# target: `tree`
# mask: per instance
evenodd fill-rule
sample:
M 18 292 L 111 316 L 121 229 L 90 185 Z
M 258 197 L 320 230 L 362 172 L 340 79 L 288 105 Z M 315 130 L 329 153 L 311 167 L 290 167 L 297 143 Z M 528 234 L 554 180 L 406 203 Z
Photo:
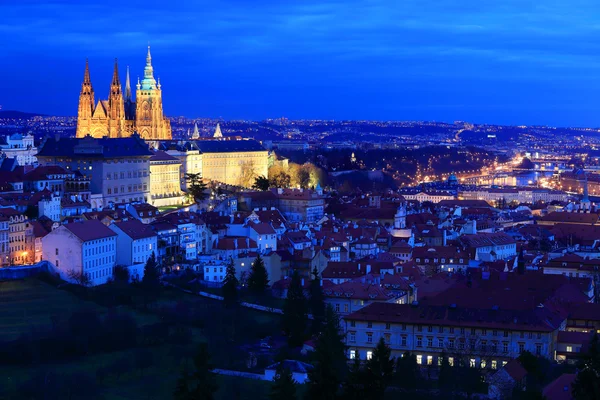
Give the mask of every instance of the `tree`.
M 304 294 L 300 276 L 297 271 L 294 271 L 292 277 L 287 293 L 287 295 L 283 309 L 283 329 L 288 336 L 288 343 L 290 347 L 297 347 L 302 345 L 307 325 L 307 303 Z
M 442 392 L 447 392 L 452 390 L 453 385 L 452 368 L 449 363 L 448 358 L 444 351 L 441 355 L 442 360 L 439 372 L 438 385 Z
M 88 274 L 81 271 L 69 270 L 67 274 L 68 278 L 73 282 L 78 285 L 86 287 L 90 285 L 92 283 Z
M 144 275 L 142 281 L 142 286 L 145 290 L 150 291 L 154 291 L 159 290 L 160 284 L 159 273 L 154 252 L 153 252 L 147 261 L 144 268 Z
M 359 354 L 356 350 L 356 356 L 343 385 L 343 394 L 342 398 L 345 400 L 362 400 L 370 397 L 367 389 L 368 383 L 368 379 L 366 375 L 366 371 L 362 368 Z
M 270 400 L 296 400 L 296 386 L 297 382 L 293 378 L 292 372 L 288 369 L 283 367 L 283 361 L 278 366 L 269 397 Z
M 129 284 L 130 276 L 129 270 L 128 270 L 126 266 L 120 265 L 116 265 L 113 270 L 113 278 L 114 282 L 118 284 L 125 285 Z
M 298 171 L 297 176 L 298 185 L 303 189 L 307 189 L 309 187 L 310 181 L 310 172 L 305 168 L 301 167 Z
M 202 178 L 200 173 L 185 173 L 185 179 L 188 184 L 188 193 L 193 197 L 195 201 L 204 201 L 207 197 L 207 192 L 206 194 L 207 187 Z
M 421 376 L 415 355 L 407 351 L 399 358 L 397 358 L 396 365 L 396 381 L 399 387 L 408 390 L 413 390 L 419 387 Z
M 315 266 L 312 273 L 312 279 L 310 283 L 309 290 L 309 309 L 313 316 L 313 320 L 311 328 L 313 333 L 316 333 L 320 331 L 323 322 L 325 311 L 325 306 L 324 297 L 321 285 L 321 280 L 319 276 L 317 268 Z
M 336 398 L 341 384 L 347 375 L 348 369 L 346 358 L 346 347 L 344 343 L 344 336 L 341 332 L 341 329 L 339 317 L 329 304 L 326 308 L 324 324 L 322 332 L 317 339 L 315 351 L 312 353 L 314 368 L 308 372 L 307 393 L 307 399 L 314 400 L 330 400 Z
M 233 260 L 234 259 L 230 258 L 227 264 L 226 273 L 225 280 L 224 278 L 223 293 L 224 301 L 226 306 L 230 307 L 237 304 L 238 298 L 238 288 L 239 282 L 236 276 L 236 272 Z
M 241 170 L 238 179 L 239 186 L 247 188 L 252 186 L 256 177 L 256 167 L 254 162 L 250 160 L 251 161 L 245 161 L 240 163 Z
M 581 358 L 578 364 L 578 372 L 575 380 L 572 385 L 572 392 L 576 400 L 588 400 L 600 398 L 600 343 L 598 334 L 595 332 L 587 351 Z
M 191 373 L 184 371 L 178 380 L 176 386 L 174 393 L 174 400 L 212 400 L 218 388 L 215 378 L 212 372 L 214 368 L 211 363 L 208 347 L 206 343 L 202 343 L 199 347 L 198 352 L 194 358 L 194 371 Z
M 291 176 L 283 171 L 274 174 L 273 175 L 270 179 L 270 186 L 278 188 L 289 188 L 291 185 Z
M 270 188 L 270 183 L 269 179 L 264 176 L 258 176 L 257 178 L 256 176 L 254 183 L 252 187 L 253 189 L 262 191 L 266 191 Z
M 371 359 L 366 362 L 367 381 L 370 389 L 368 391 L 372 399 L 382 399 L 386 389 L 392 380 L 394 371 L 394 359 L 391 358 L 391 351 L 382 337 L 373 351 Z
M 256 258 L 252 264 L 250 274 L 247 281 L 249 290 L 253 293 L 259 295 L 263 295 L 268 287 L 269 280 L 268 279 L 268 275 L 265 266 L 264 261 L 259 253 Z

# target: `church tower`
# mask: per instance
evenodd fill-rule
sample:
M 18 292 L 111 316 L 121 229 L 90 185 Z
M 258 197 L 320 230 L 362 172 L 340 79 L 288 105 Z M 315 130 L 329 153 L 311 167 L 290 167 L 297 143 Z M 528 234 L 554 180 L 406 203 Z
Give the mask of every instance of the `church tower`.
M 76 133 L 76 137 L 83 137 L 91 132 L 91 122 L 94 111 L 95 100 L 94 99 L 94 93 L 90 77 L 88 60 L 86 58 L 85 72 L 79 99 L 78 115 Z
M 118 64 L 115 58 L 114 72 L 110 88 L 109 100 L 108 131 L 108 137 L 115 138 L 121 137 L 124 126 L 125 115 L 124 100 L 118 72 Z
M 144 69 L 144 77 L 140 83 L 138 79 L 136 95 L 136 130 L 143 139 L 152 140 L 171 140 L 171 132 L 170 121 L 164 117 L 162 103 L 162 94 L 160 80 L 157 82 L 154 77 L 150 49 L 149 45 L 146 60 L 146 65 Z

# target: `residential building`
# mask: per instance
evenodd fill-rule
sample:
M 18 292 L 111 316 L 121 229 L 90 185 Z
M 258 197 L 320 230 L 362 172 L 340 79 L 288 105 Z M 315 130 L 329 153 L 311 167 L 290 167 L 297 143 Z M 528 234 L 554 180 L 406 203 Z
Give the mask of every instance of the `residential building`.
M 323 195 L 315 191 L 308 189 L 285 189 L 280 188 L 276 189 L 272 189 L 275 193 L 277 198 L 278 208 L 288 221 L 293 222 L 301 221 L 309 223 L 319 221 L 323 216 L 325 203 Z
M 54 267 L 62 279 L 73 282 L 89 281 L 89 285 L 93 286 L 107 283 L 112 278 L 117 254 L 117 234 L 98 220 L 88 220 L 61 225 L 42 238 L 43 259 L 49 261 Z
M 143 277 L 145 264 L 152 255 L 156 255 L 157 249 L 157 235 L 150 225 L 147 225 L 136 219 L 118 222 L 109 225 L 109 228 L 117 234 L 117 251 L 116 264 L 128 267 L 131 279 L 135 281 L 140 281 Z

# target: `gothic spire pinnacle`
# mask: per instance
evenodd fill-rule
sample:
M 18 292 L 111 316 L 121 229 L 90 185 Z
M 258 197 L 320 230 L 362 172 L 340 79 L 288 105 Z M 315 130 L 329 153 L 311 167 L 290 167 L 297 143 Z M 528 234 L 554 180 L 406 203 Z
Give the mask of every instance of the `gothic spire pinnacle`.
M 127 66 L 126 73 L 126 99 L 127 101 L 131 101 L 131 87 L 130 83 L 129 66 Z
M 213 136 L 215 138 L 222 138 L 223 136 L 220 128 L 220 124 L 218 122 Z
M 113 74 L 112 85 L 116 86 L 120 86 L 119 76 L 118 71 L 118 62 L 116 58 L 115 59 L 114 70 Z
M 89 63 L 87 58 L 86 57 L 86 62 L 84 75 L 84 79 L 83 83 L 86 84 L 91 84 L 90 74 L 89 69 Z
M 194 125 L 194 129 L 192 137 L 192 139 L 199 139 L 199 132 L 198 127 L 196 122 Z

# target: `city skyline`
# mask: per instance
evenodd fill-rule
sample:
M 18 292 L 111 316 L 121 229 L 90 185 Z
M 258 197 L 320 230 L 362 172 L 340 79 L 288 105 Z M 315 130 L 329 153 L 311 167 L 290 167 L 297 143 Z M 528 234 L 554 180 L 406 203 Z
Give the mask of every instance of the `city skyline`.
M 0 27 L 0 35 L 11 39 L 3 54 L 14 62 L 0 64 L 0 73 L 5 77 L 0 84 L 0 103 L 5 108 L 54 115 L 77 115 L 77 98 L 87 57 L 96 94 L 107 97 L 114 58 L 118 58 L 123 81 L 127 65 L 135 82 L 143 70 L 143 59 L 148 42 L 152 45 L 155 68 L 165 91 L 164 109 L 167 116 L 211 117 L 258 120 L 283 116 L 293 119 L 337 119 L 470 121 L 480 123 L 570 126 L 600 126 L 595 95 L 600 87 L 596 79 L 598 45 L 593 42 L 597 12 L 590 1 L 578 1 L 576 6 L 524 6 L 515 1 L 500 6 L 476 4 L 458 6 L 446 1 L 431 2 L 428 6 L 411 2 L 398 5 L 383 1 L 350 4 L 333 1 L 292 6 L 270 1 L 189 5 L 173 10 L 134 1 L 124 5 L 109 2 L 110 13 L 106 15 L 99 3 L 76 4 L 65 0 L 52 3 L 29 1 L 0 6 L 6 20 Z

